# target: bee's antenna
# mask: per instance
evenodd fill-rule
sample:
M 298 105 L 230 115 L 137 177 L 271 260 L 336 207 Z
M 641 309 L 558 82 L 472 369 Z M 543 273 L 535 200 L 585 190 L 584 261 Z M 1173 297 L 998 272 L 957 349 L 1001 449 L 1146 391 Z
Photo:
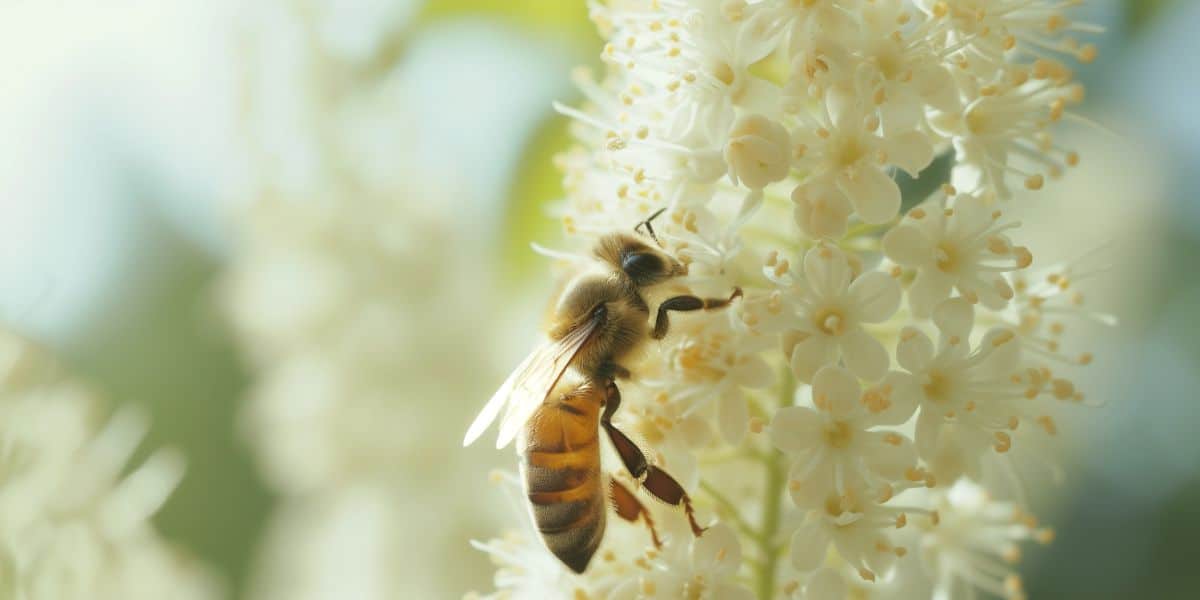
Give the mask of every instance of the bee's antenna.
M 637 233 L 641 233 L 642 226 L 644 226 L 648 235 L 661 247 L 663 247 L 663 245 L 654 232 L 651 222 L 665 212 L 666 206 L 656 211 L 645 220 L 637 224 L 633 230 Z

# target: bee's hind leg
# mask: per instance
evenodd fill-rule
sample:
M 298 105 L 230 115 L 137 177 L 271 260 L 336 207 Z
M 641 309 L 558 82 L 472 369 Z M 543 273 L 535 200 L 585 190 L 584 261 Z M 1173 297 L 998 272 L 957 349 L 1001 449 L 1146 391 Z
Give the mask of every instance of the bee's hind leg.
M 648 464 L 645 455 L 629 437 L 615 427 L 611 420 L 620 405 L 620 393 L 613 380 L 608 380 L 606 386 L 606 398 L 601 423 L 627 470 L 642 487 L 659 499 L 671 505 L 683 507 L 694 535 L 700 536 L 705 529 L 696 522 L 694 511 L 690 498 L 680 484 L 671 476 L 657 466 Z
M 632 523 L 636 523 L 640 515 L 650 531 L 651 537 L 655 548 L 661 548 L 662 544 L 659 537 L 654 523 L 648 510 L 627 487 L 614 478 L 610 478 L 610 495 L 613 506 L 618 516 Z

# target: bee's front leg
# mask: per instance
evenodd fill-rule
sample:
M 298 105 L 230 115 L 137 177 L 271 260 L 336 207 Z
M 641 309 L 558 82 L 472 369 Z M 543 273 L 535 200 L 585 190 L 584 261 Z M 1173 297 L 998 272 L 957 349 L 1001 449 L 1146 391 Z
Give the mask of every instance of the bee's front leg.
M 735 288 L 728 298 L 702 298 L 690 295 L 676 296 L 663 301 L 658 307 L 655 321 L 651 334 L 652 339 L 660 340 L 664 338 L 669 330 L 669 319 L 668 312 L 673 311 L 681 312 L 722 308 L 731 304 L 734 300 L 743 296 L 741 288 Z

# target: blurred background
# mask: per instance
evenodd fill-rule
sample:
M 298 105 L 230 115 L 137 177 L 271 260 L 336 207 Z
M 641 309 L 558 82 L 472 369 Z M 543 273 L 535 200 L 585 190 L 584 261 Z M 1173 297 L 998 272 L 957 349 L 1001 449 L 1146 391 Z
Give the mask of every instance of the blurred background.
M 564 121 L 551 111 L 552 100 L 576 100 L 568 75 L 573 65 L 596 65 L 600 44 L 581 2 L 538 0 L 174 0 L 67 1 L 0 5 L 0 212 L 0 316 L 15 329 L 54 348 L 68 365 L 115 401 L 143 406 L 154 419 L 148 447 L 175 445 L 189 458 L 189 474 L 156 520 L 163 534 L 216 567 L 237 597 L 303 597 L 270 590 L 275 559 L 262 549 L 290 542 L 281 523 L 360 509 L 363 496 L 402 516 L 387 526 L 406 542 L 381 569 L 414 578 L 387 585 L 439 598 L 490 587 L 491 567 L 465 540 L 492 535 L 506 510 L 498 495 L 465 494 L 508 455 L 457 447 L 464 425 L 528 341 L 547 286 L 544 262 L 527 249 L 529 240 L 554 241 L 557 225 L 543 209 L 562 194 L 552 157 L 569 143 Z M 1108 129 L 1069 124 L 1062 133 L 1083 154 L 1083 165 L 1029 201 L 1027 244 L 1052 260 L 1065 260 L 1107 243 L 1111 271 L 1089 282 L 1089 303 L 1122 318 L 1117 329 L 1089 331 L 1086 342 L 1097 359 L 1082 387 L 1108 407 L 1083 414 L 1068 431 L 1075 465 L 1042 514 L 1059 529 L 1056 543 L 1029 555 L 1027 587 L 1033 597 L 1194 597 L 1200 576 L 1189 560 L 1200 533 L 1200 396 L 1200 204 L 1191 192 L 1200 163 L 1200 3 L 1183 0 L 1089 0 L 1085 19 L 1105 25 L 1100 59 L 1080 71 L 1091 93 L 1083 112 Z M 300 291 L 329 314 L 377 312 L 393 345 L 429 349 L 414 358 L 397 349 L 394 362 L 364 367 L 379 382 L 361 395 L 400 406 L 379 422 L 326 425 L 317 409 L 299 416 L 278 406 L 311 388 L 284 375 L 328 340 L 309 316 L 279 315 L 256 288 L 286 279 L 276 253 L 316 244 L 343 249 L 343 267 L 374 251 L 396 257 L 394 269 Z M 325 497 L 322 486 L 337 471 L 310 447 L 326 443 L 370 493 L 352 500 Z M 354 241 L 355 223 L 397 218 L 395 234 L 365 249 Z M 346 198 L 347 217 L 334 205 L 312 212 L 261 208 L 314 196 Z M 271 332 L 243 326 L 259 313 L 279 317 Z M 382 307 L 394 301 L 419 316 L 419 328 Z M 349 356 L 320 356 L 321 364 L 360 365 Z M 341 233 L 321 229 L 330 222 L 347 224 Z M 294 234 L 264 235 L 285 224 Z

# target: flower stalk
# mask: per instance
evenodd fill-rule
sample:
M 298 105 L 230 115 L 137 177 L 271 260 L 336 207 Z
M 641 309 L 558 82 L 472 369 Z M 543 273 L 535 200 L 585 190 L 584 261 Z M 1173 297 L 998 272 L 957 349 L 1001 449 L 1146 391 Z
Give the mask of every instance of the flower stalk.
M 574 120 L 577 144 L 559 157 L 567 197 L 556 207 L 571 254 L 585 255 L 600 234 L 628 230 L 654 213 L 660 246 L 687 267 L 687 276 L 646 294 L 650 306 L 684 290 L 704 298 L 745 290 L 730 308 L 672 316 L 670 334 L 629 367 L 633 383 L 623 388 L 622 419 L 648 443 L 651 460 L 699 495 L 697 509 L 709 532 L 695 539 L 668 507 L 651 509 L 666 533 L 662 547 L 650 547 L 614 520 L 600 552 L 613 557 L 568 580 L 587 599 L 823 599 L 861 593 L 877 597 L 950 597 L 978 588 L 1022 598 L 1016 566 L 989 562 L 1024 540 L 1044 540 L 1022 504 L 1021 472 L 1044 467 L 1073 408 L 1086 403 L 1069 370 L 1093 362 L 1091 353 L 1065 352 L 1063 319 L 1096 320 L 1069 299 L 1083 297 L 1068 285 L 1032 285 L 1034 256 L 1053 256 L 1053 249 L 1028 247 L 1018 219 L 1025 196 L 1046 191 L 1081 158 L 1054 137 L 1085 96 L 1067 62 L 1094 60 L 1095 49 L 1073 37 L 1094 28 L 1071 20 L 1076 3 L 1040 0 L 617 0 L 589 4 L 605 44 L 602 76 L 581 68 L 574 78 L 587 99 L 584 108 L 556 107 Z M 559 588 L 561 572 L 493 555 L 507 577 L 493 597 Z M 952 162 L 949 179 L 924 201 L 903 212 L 896 173 L 920 176 L 938 155 Z M 769 389 L 779 394 L 773 406 L 756 401 Z M 987 493 L 1017 489 L 1012 500 Z M 738 468 L 749 457 L 760 469 Z M 1063 268 L 1048 273 L 1063 282 Z
M 757 542 L 762 557 L 762 563 L 755 580 L 755 591 L 759 600 L 770 600 L 774 598 L 778 577 L 778 569 L 785 546 L 778 541 L 783 507 L 783 499 L 786 483 L 786 467 L 781 453 L 772 451 L 768 453 L 763 465 L 766 479 L 762 501 L 763 505 L 763 520 Z M 795 381 L 790 369 L 783 369 L 779 379 L 778 408 L 790 406 L 795 398 Z

